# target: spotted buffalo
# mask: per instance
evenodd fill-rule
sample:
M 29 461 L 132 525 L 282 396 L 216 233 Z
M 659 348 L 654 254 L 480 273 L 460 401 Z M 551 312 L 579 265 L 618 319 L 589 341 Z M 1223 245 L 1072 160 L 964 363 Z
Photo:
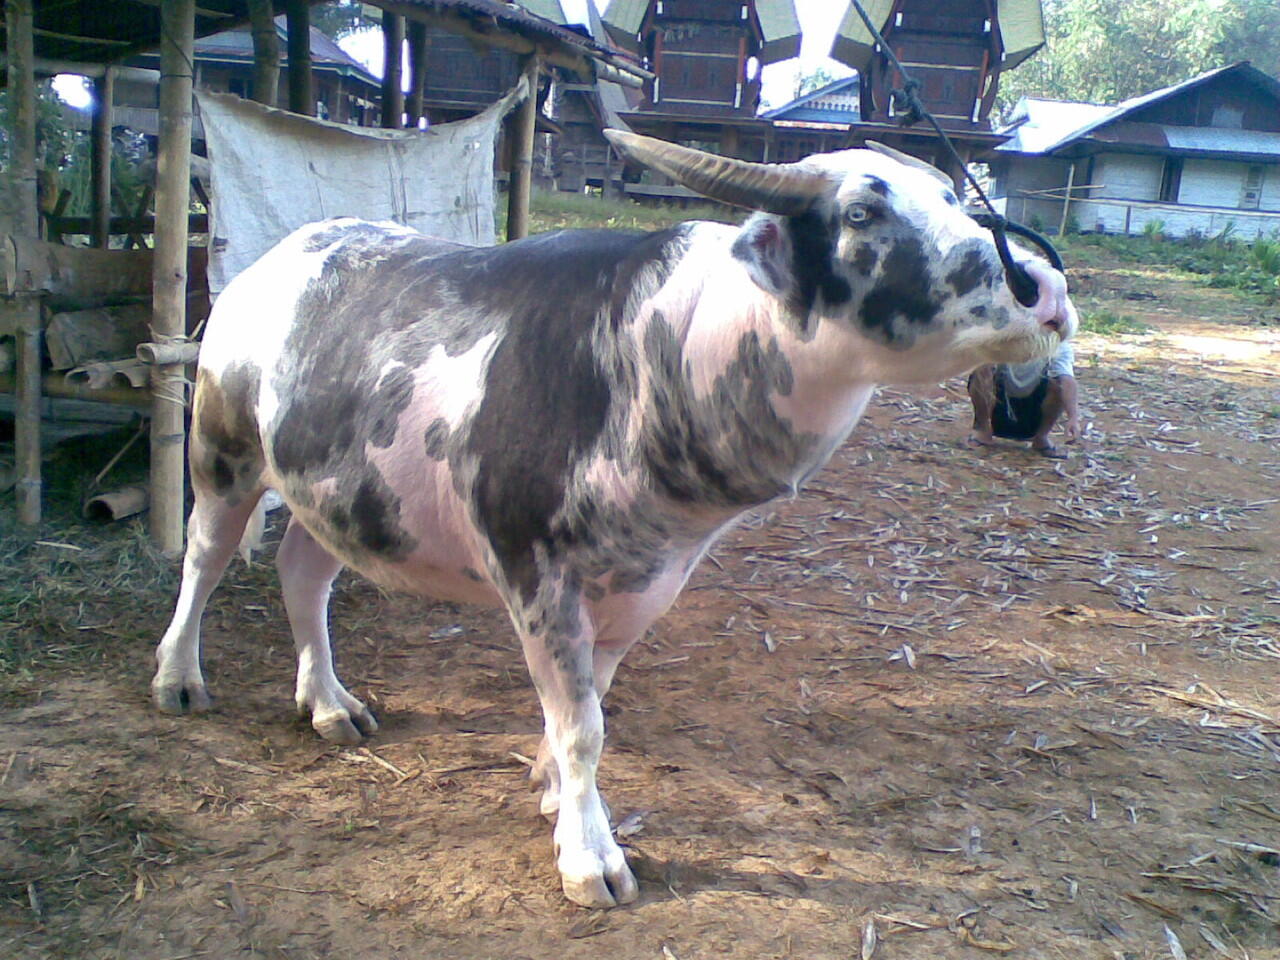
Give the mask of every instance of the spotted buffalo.
M 778 166 L 729 160 L 638 136 L 610 132 L 619 150 L 709 197 L 755 211 L 739 226 L 694 221 L 652 233 L 563 230 L 492 248 L 463 248 L 390 224 L 338 219 L 302 227 L 235 279 L 217 301 L 202 345 L 190 443 L 194 504 L 177 611 L 158 648 L 153 699 L 165 711 L 200 710 L 210 703 L 200 664 L 199 621 L 206 602 L 269 487 L 280 492 L 293 514 L 276 558 L 299 657 L 295 701 L 325 739 L 352 744 L 377 730 L 375 718 L 335 677 L 325 615 L 331 583 L 345 564 L 381 584 L 432 597 L 506 607 L 543 707 L 545 734 L 533 772 L 544 814 L 554 818 L 558 869 L 568 898 L 591 907 L 630 901 L 638 892 L 595 782 L 604 736 L 601 701 L 625 652 L 676 598 L 701 556 L 747 509 L 796 493 L 851 432 L 878 383 L 935 382 L 982 364 L 1046 356 L 1074 331 L 1075 317 L 1061 274 L 1023 252 L 1016 254 L 1039 288 L 1032 308 L 1013 298 L 989 235 L 964 214 L 946 177 L 883 149 L 848 150 Z

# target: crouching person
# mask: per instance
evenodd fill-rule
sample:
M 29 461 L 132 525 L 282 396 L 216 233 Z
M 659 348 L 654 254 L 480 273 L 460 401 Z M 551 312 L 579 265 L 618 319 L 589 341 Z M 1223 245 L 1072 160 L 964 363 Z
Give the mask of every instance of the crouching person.
M 977 445 L 990 446 L 999 438 L 1030 442 L 1037 454 L 1054 459 L 1065 459 L 1068 454 L 1049 440 L 1050 430 L 1062 418 L 1065 443 L 1073 443 L 1082 433 L 1074 374 L 1074 351 L 1070 342 L 1063 342 L 1055 356 L 1022 364 L 989 365 L 978 368 L 969 376 L 968 389 L 974 410 L 974 422 L 969 441 Z

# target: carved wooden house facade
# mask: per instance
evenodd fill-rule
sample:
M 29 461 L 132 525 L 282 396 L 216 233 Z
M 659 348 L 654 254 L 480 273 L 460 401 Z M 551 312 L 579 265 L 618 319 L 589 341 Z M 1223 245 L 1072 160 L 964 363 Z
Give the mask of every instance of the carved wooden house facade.
M 620 117 L 635 131 L 748 159 L 764 159 L 771 124 L 758 116 L 762 67 L 799 54 L 800 30 L 793 0 L 613 0 L 603 15 L 604 27 L 613 43 L 641 58 L 655 77 Z M 661 183 L 661 178 L 645 173 L 642 183 L 628 185 L 628 192 L 638 195 L 683 196 L 683 190 Z
M 1002 74 L 1024 62 L 1045 44 L 1041 0 L 864 0 L 863 6 L 900 62 L 919 84 L 918 98 L 950 135 L 966 161 L 1004 139 L 993 132 L 990 117 Z M 851 143 L 874 138 L 934 163 L 959 180 L 961 173 L 941 150 L 930 124 L 900 127 L 892 91 L 903 86 L 903 79 L 877 44 L 851 5 L 837 31 L 830 56 L 859 71 L 860 106 L 858 122 L 850 126 Z

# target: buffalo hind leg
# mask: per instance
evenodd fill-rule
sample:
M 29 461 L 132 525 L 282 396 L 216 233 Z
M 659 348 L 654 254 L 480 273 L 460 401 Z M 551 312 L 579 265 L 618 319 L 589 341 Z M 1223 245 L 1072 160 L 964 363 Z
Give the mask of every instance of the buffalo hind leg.
M 566 625 L 541 632 L 520 631 L 527 663 L 542 705 L 547 748 L 559 774 L 559 803 L 554 835 L 557 863 L 566 897 L 586 907 L 609 907 L 634 900 L 639 890 L 622 851 L 612 836 L 606 809 L 597 787 L 596 776 L 604 739 L 603 713 L 595 682 L 592 651 L 593 639 L 586 610 L 580 610 L 571 631 Z
M 295 698 L 299 715 L 310 716 L 313 728 L 327 741 L 344 744 L 356 744 L 379 727 L 369 709 L 343 687 L 334 670 L 327 620 L 327 610 L 332 583 L 344 565 L 318 543 L 295 517 L 291 521 L 277 553 L 277 561 L 285 604 L 298 655 L 298 669 Z
M 187 539 L 180 590 L 173 618 L 156 650 L 157 670 L 151 684 L 153 700 L 158 709 L 170 713 L 207 710 L 211 704 L 201 669 L 200 621 L 207 601 L 224 573 L 263 491 L 261 488 L 243 495 L 233 504 L 219 496 L 193 472 L 195 504 L 188 522 Z
M 540 743 L 534 764 L 530 771 L 531 789 L 542 791 L 539 807 L 541 815 L 554 823 L 559 810 L 560 796 L 559 770 L 551 750 L 548 738 L 544 735 Z M 617 668 L 635 640 L 624 643 L 603 644 L 597 639 L 593 652 L 593 671 L 596 693 L 602 703 L 610 687 Z M 606 818 L 612 822 L 612 816 L 607 803 L 601 798 Z

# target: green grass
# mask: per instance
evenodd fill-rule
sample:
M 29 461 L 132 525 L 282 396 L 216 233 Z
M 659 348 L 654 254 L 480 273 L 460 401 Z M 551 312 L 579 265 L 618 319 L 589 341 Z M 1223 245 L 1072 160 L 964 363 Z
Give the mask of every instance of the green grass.
M 1080 331 L 1103 336 L 1128 335 L 1149 335 L 1155 331 L 1154 327 L 1126 314 L 1118 314 L 1106 309 L 1083 311 L 1080 317 Z
M 708 204 L 684 207 L 672 205 L 643 205 L 624 198 L 605 200 L 596 195 L 540 191 L 533 191 L 530 206 L 531 234 L 560 229 L 594 228 L 653 231 L 687 220 L 712 220 L 731 223 L 740 223 L 746 214 L 725 207 Z M 506 201 L 505 194 L 498 201 L 495 219 L 499 239 L 505 235 Z
M 1212 287 L 1233 289 L 1257 295 L 1267 302 L 1280 301 L 1280 238 L 1260 238 L 1250 243 L 1236 238 L 1229 227 L 1213 237 L 1168 238 L 1155 229 L 1139 236 L 1081 235 L 1058 238 L 1058 245 L 1072 261 L 1083 266 L 1089 266 L 1109 255 L 1125 262 L 1165 268 L 1184 273 L 1196 281 Z

